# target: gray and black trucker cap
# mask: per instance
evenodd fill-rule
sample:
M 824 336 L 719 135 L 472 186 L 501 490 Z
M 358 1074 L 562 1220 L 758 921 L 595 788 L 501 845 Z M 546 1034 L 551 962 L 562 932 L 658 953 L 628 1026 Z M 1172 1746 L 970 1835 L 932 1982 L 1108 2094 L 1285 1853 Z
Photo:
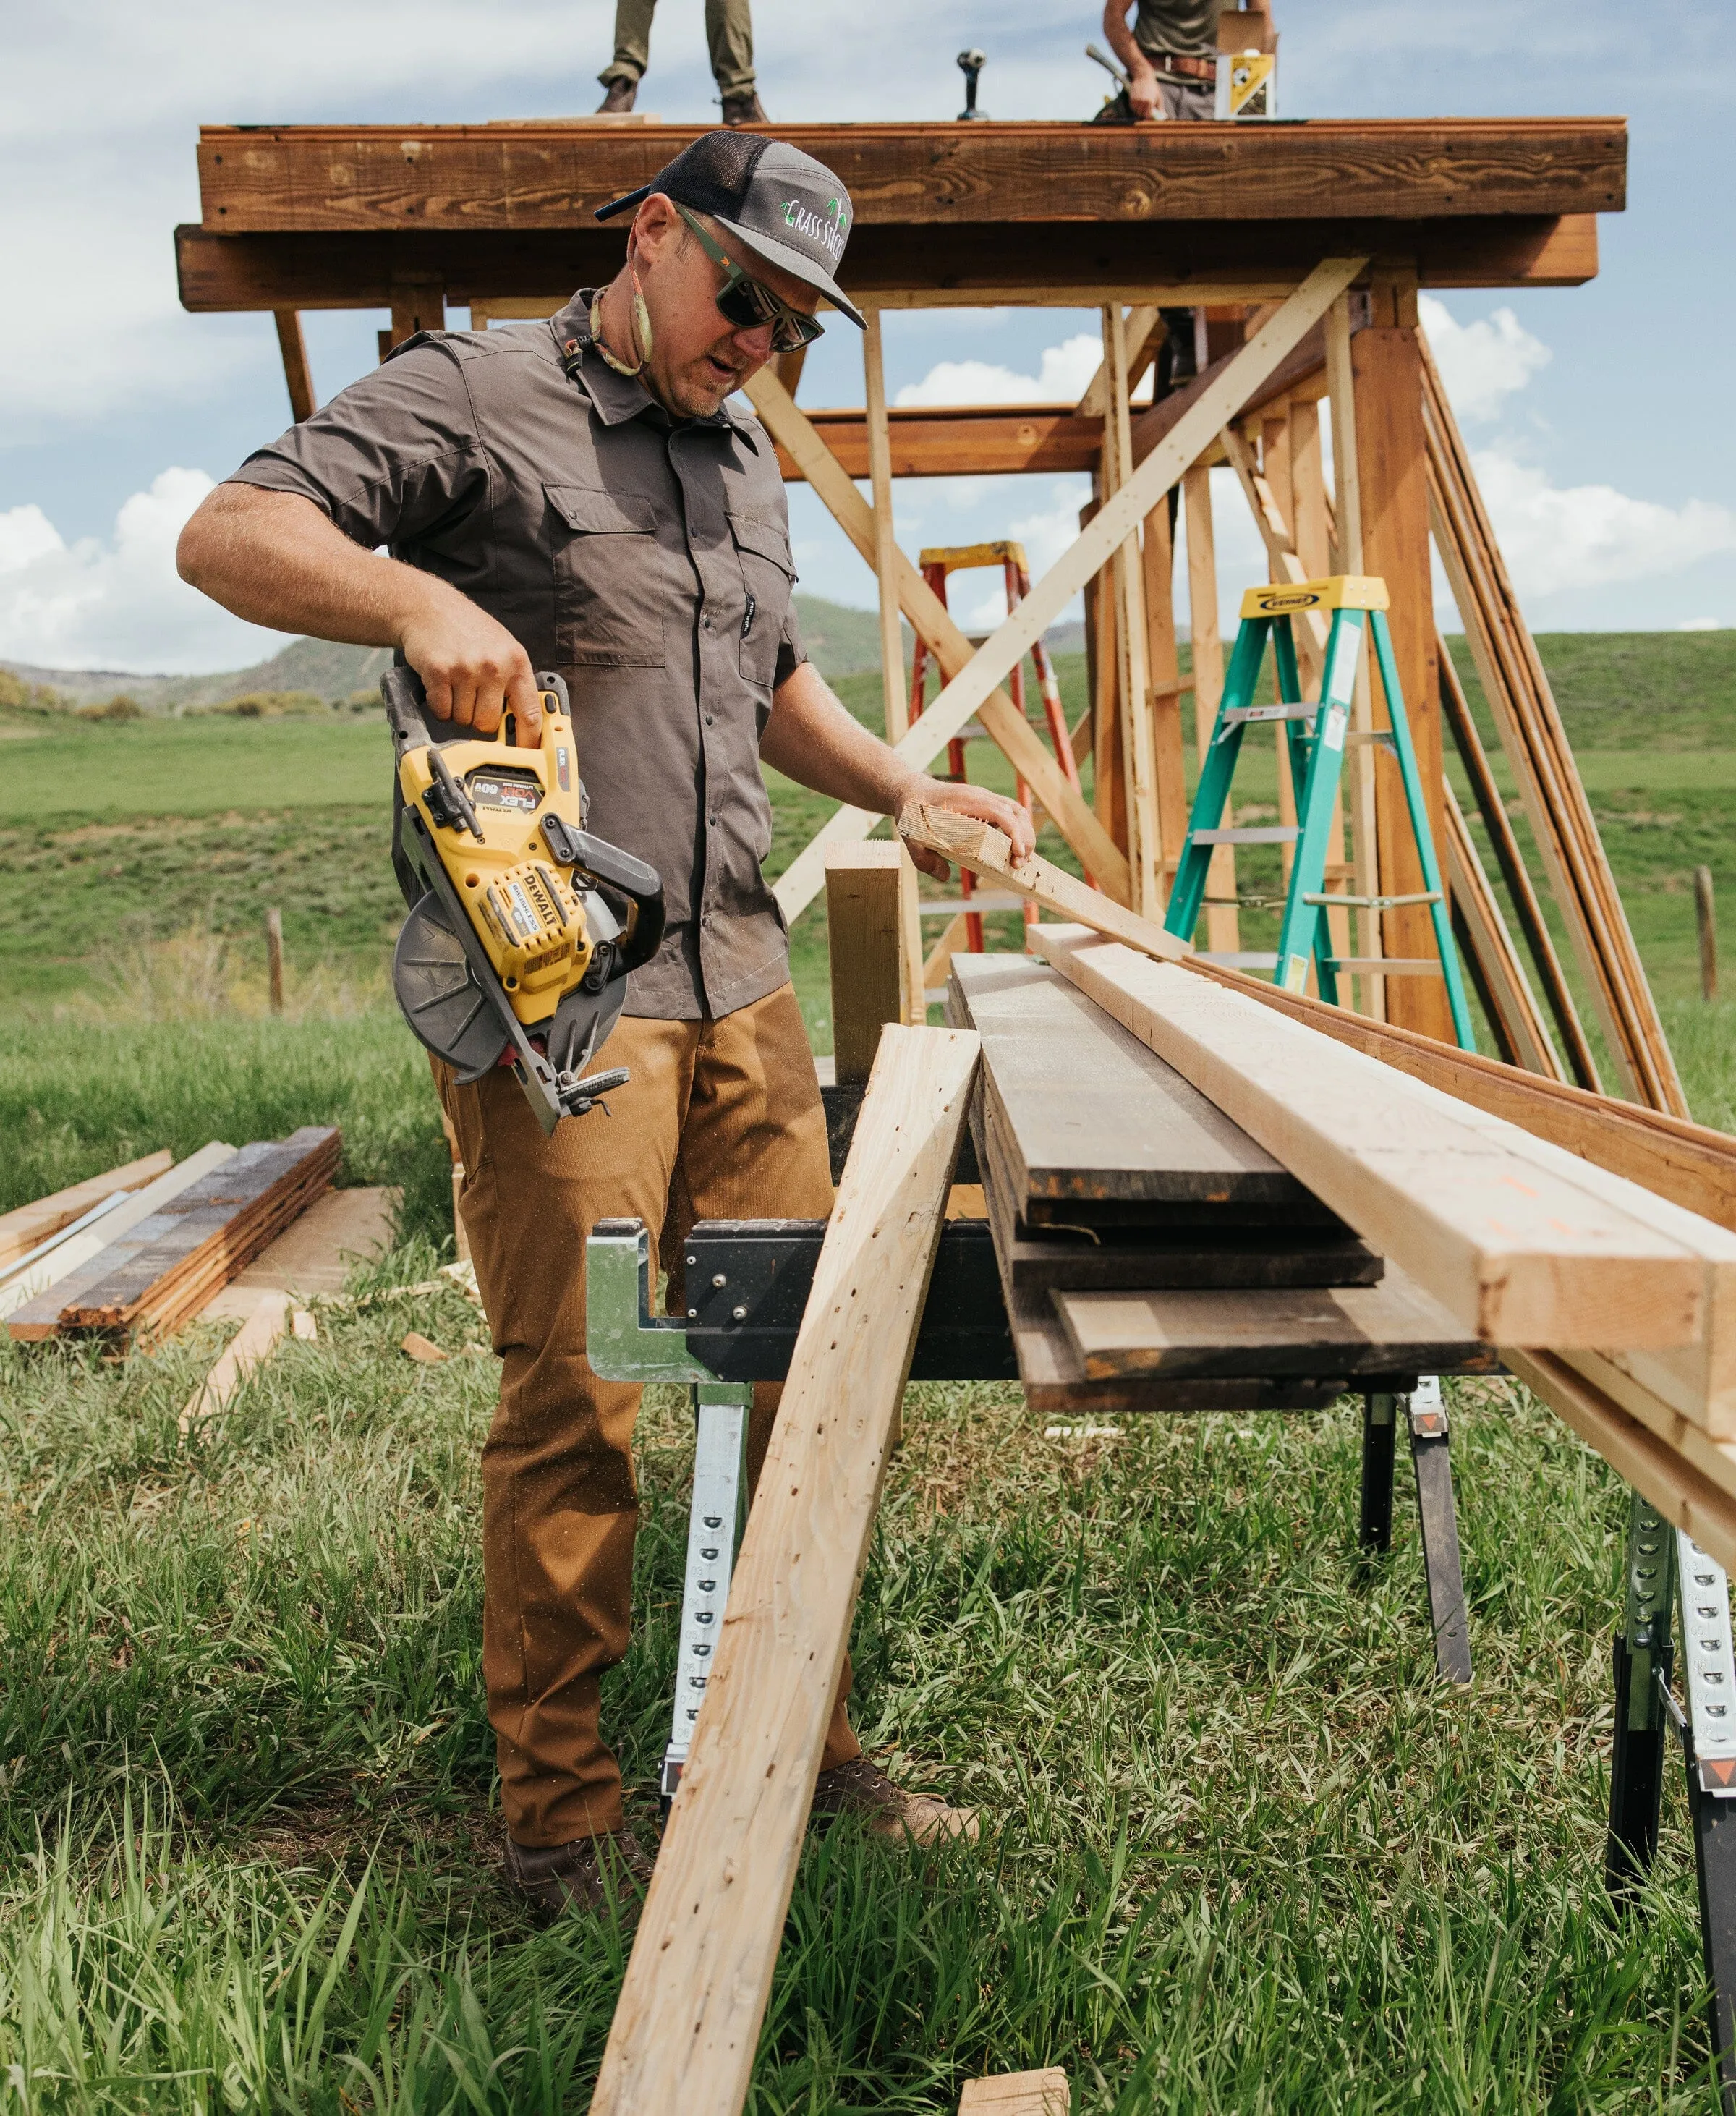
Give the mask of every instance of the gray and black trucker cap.
M 834 274 L 842 259 L 852 220 L 849 195 L 842 182 L 818 160 L 783 141 L 737 130 L 715 130 L 694 141 L 645 185 L 596 210 L 599 221 L 633 208 L 654 191 L 714 218 L 765 260 L 817 289 L 860 328 L 865 319 L 837 285 Z

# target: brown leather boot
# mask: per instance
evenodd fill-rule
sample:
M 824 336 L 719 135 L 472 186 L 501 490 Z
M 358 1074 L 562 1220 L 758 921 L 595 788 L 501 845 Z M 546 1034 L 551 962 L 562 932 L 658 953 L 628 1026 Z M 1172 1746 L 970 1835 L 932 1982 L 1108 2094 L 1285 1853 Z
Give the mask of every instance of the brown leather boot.
M 616 1918 L 628 1926 L 636 1922 L 654 1862 L 626 1830 L 550 1847 L 523 1847 L 507 1838 L 503 1861 L 508 1886 L 528 1903 L 553 1916 L 569 1911 Z
M 598 108 L 598 114 L 622 114 L 633 111 L 636 96 L 636 82 L 623 76 L 616 76 L 608 82 L 604 100 Z
M 868 1833 L 899 1844 L 930 1845 L 944 1838 L 979 1839 L 981 1823 L 974 1812 L 953 1807 L 933 1796 L 905 1791 L 864 1755 L 818 1775 L 812 1813 L 822 1828 L 845 1816 L 860 1816 Z
M 725 126 L 736 126 L 751 123 L 770 122 L 755 90 L 751 90 L 745 94 L 723 97 L 722 101 L 722 122 Z

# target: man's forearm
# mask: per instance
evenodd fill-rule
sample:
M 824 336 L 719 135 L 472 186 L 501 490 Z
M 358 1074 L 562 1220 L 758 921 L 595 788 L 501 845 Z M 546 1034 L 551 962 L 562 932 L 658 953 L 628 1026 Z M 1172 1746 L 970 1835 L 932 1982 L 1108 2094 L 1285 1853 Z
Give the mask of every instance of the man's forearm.
M 811 663 L 802 663 L 775 692 L 772 715 L 760 741 L 762 761 L 813 790 L 870 812 L 896 815 L 911 789 L 926 775 L 902 763 L 892 749 L 860 725 L 834 694 Z
M 1135 41 L 1127 19 L 1127 0 L 1108 0 L 1103 16 L 1103 32 L 1114 55 L 1132 76 L 1151 71 L 1149 60 Z

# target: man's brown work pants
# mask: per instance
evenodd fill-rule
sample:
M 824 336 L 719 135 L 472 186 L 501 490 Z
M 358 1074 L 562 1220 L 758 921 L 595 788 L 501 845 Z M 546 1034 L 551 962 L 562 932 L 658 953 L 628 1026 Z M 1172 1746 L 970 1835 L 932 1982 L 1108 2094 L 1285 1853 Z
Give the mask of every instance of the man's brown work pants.
M 793 991 L 788 986 L 717 1021 L 622 1018 L 598 1062 L 631 1067 L 631 1084 L 609 1096 L 611 1111 L 565 1120 L 546 1138 L 514 1076 L 503 1070 L 462 1088 L 437 1064 L 436 1076 L 466 1170 L 460 1206 L 503 1373 L 499 1405 L 484 1450 L 484 1668 L 509 1834 L 523 1846 L 550 1847 L 623 1827 L 620 1770 L 599 1728 L 600 1679 L 627 1652 L 637 1502 L 631 1450 L 641 1388 L 594 1377 L 585 1356 L 585 1243 L 595 1220 L 626 1215 L 643 1219 L 669 1273 L 669 1309 L 684 1309 L 682 1244 L 689 1226 L 700 1218 L 824 1217 L 833 1203 L 824 1118 L 809 1046 Z M 861 1753 L 845 1714 L 851 1674 L 847 1663 L 821 1763 L 828 1769 Z M 760 1385 L 749 1425 L 749 1472 L 758 1478 L 782 1385 Z

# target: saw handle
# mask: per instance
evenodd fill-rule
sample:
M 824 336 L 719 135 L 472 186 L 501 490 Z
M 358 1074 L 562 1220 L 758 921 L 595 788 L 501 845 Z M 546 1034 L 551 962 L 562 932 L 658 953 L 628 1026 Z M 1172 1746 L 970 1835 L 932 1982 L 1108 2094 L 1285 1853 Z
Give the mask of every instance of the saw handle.
M 573 868 L 589 881 L 627 899 L 633 911 L 631 929 L 617 956 L 618 973 L 625 974 L 650 960 L 660 945 L 665 928 L 665 910 L 662 880 L 657 870 L 619 848 L 584 831 L 572 830 L 558 816 L 549 815 L 542 820 L 543 835 L 558 863 Z
M 435 748 L 459 742 L 493 742 L 510 748 L 507 729 L 512 715 L 503 712 L 498 728 L 492 736 L 470 727 L 434 716 L 428 710 L 425 688 L 415 671 L 405 665 L 389 669 L 380 678 L 380 689 L 388 720 L 400 758 L 410 749 L 427 746 Z M 563 678 L 555 671 L 538 671 L 534 679 L 546 703 L 551 700 L 553 712 L 571 720 L 570 697 Z

